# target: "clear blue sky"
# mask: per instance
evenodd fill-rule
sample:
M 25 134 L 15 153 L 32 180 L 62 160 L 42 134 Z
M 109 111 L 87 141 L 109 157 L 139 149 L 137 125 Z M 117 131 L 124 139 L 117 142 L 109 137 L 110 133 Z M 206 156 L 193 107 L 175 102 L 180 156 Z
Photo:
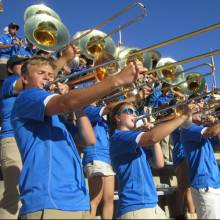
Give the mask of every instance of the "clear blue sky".
M 151 46 L 152 45 L 198 29 L 215 23 L 220 22 L 220 0 L 140 0 L 147 8 L 148 16 L 122 31 L 122 40 L 125 45 L 142 48 Z M 56 11 L 60 16 L 63 22 L 67 27 L 72 35 L 76 32 L 93 27 L 99 22 L 109 17 L 134 1 L 130 0 L 49 0 L 40 1 L 31 0 L 3 0 L 4 11 L 0 16 L 0 30 L 13 20 L 21 26 L 18 35 L 23 38 L 23 15 L 26 8 L 33 4 L 44 3 Z M 218 29 L 169 46 L 165 46 L 159 50 L 163 57 L 170 57 L 176 60 L 182 60 L 182 59 L 210 51 L 210 48 L 214 49 L 220 49 L 220 29 Z M 105 33 L 110 30 L 138 14 L 139 10 L 134 9 L 107 27 L 102 29 Z M 217 86 L 220 85 L 220 56 L 215 56 Z M 184 66 L 184 68 L 197 64 L 198 62 L 194 62 Z M 208 85 L 210 85 L 212 78 L 207 78 Z M 209 59 L 198 61 L 200 62 L 209 62 Z M 117 41 L 118 35 L 113 38 Z M 205 73 L 207 69 L 199 72 Z

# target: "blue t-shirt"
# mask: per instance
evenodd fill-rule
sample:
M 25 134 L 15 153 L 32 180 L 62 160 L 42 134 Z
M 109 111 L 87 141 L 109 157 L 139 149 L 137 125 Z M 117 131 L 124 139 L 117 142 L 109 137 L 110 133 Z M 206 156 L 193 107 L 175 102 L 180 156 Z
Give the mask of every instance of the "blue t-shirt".
M 109 164 L 111 164 L 110 158 L 109 145 L 109 138 L 107 121 L 101 116 L 100 115 L 101 107 L 91 106 L 89 106 L 85 108 L 84 109 L 93 127 L 96 138 L 96 144 L 91 146 L 85 147 L 83 149 L 84 154 L 83 159 L 83 165 L 87 165 L 86 164 L 91 162 L 94 160 L 98 160 L 103 161 Z
M 169 93 L 166 95 L 163 94 L 161 90 L 161 86 L 159 85 L 157 85 L 153 87 L 153 91 L 151 95 L 148 97 L 146 105 L 151 107 L 156 108 L 160 106 L 170 102 L 173 98 L 173 94 Z
M 149 164 L 149 160 L 151 156 L 149 150 L 145 150 L 136 143 L 136 139 L 140 131 L 126 131 L 116 130 L 110 138 L 110 152 L 113 168 L 117 175 L 118 187 L 119 200 L 117 206 L 117 215 L 118 217 L 128 212 L 138 210 L 144 208 L 151 208 L 157 205 L 158 198 L 152 175 L 151 169 Z
M 174 146 L 172 151 L 173 159 L 173 164 L 176 168 L 185 158 L 185 155 L 183 147 L 181 142 L 180 141 L 180 130 L 179 128 L 177 129 L 171 133 L 171 137 L 173 142 L 173 146 Z
M 32 57 L 34 54 L 35 52 L 36 51 L 32 49 L 32 50 L 28 47 L 22 47 L 17 51 L 17 55 L 25 57 Z
M 191 186 L 197 189 L 207 187 L 220 188 L 220 173 L 218 165 L 214 155 L 213 148 L 213 139 L 208 138 L 204 138 L 201 133 L 201 132 L 204 127 L 193 124 L 191 127 L 186 129 L 184 128 L 181 129 L 181 142 L 183 146 L 189 167 L 190 181 Z
M 0 50 L 0 59 L 1 57 L 4 58 L 9 58 L 14 55 L 16 55 L 17 51 L 19 50 L 19 46 L 17 45 L 15 45 L 15 46 L 7 48 L 1 49 Z M 17 41 L 9 34 L 0 34 L 0 44 L 6 45 L 15 43 Z
M 23 165 L 19 183 L 20 191 L 20 196 L 22 203 L 20 215 L 33 212 L 44 209 L 57 209 L 67 211 L 89 211 L 89 197 L 83 173 L 81 161 L 72 136 L 61 119 L 56 115 L 49 117 L 45 115 L 45 107 L 44 100 L 52 94 L 42 89 L 34 88 L 24 90 L 19 94 L 15 102 L 11 118 L 15 133 L 15 137 L 21 154 Z
M 8 76 L 4 81 L 1 90 L 1 97 L 0 108 L 2 120 L 2 127 L 0 135 L 0 139 L 4 138 L 13 137 L 14 137 L 14 132 L 13 128 L 11 124 L 11 112 L 16 98 L 16 94 L 14 94 L 14 85 L 15 81 L 19 79 L 19 76 L 17 75 L 11 75 L 13 76 Z

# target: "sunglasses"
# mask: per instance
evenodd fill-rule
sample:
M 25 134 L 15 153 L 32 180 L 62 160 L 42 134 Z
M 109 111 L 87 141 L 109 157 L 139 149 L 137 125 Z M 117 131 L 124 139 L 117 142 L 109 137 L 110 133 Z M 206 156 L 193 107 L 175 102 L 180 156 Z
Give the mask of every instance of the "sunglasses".
M 138 116 L 139 114 L 140 113 L 136 110 L 132 108 L 125 108 L 119 111 L 120 115 L 121 113 L 125 113 L 129 115 L 131 115 Z

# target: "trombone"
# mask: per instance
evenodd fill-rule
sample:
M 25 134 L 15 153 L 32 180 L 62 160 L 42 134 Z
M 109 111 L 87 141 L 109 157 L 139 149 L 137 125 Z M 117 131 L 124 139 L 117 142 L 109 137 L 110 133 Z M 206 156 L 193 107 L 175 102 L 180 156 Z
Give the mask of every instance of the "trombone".
M 211 25 L 183 35 L 171 39 L 154 45 L 149 47 L 138 50 L 133 53 L 131 53 L 122 58 L 119 58 L 113 59 L 109 61 L 95 66 L 82 71 L 76 72 L 64 77 L 62 77 L 57 81 L 61 80 L 62 82 L 66 82 L 70 79 L 75 79 L 80 76 L 93 71 L 99 68 L 112 64 L 121 60 L 122 59 L 128 59 L 128 58 L 139 54 L 140 53 L 149 52 L 153 50 L 157 49 L 163 46 L 183 40 L 197 35 L 220 28 L 220 23 L 216 23 L 216 24 Z M 186 59 L 181 62 L 172 63 L 165 66 L 168 68 L 173 66 L 174 64 L 179 65 L 192 61 L 207 57 L 212 55 L 216 55 L 220 53 L 220 50 L 211 51 L 211 53 L 208 53 L 196 56 L 189 59 Z M 164 66 L 161 66 L 148 71 L 146 74 L 152 73 L 155 71 L 164 69 Z
M 34 5 L 30 6 L 25 10 L 24 17 L 25 22 L 24 27 L 25 34 L 29 41 L 40 49 L 51 52 L 54 52 L 59 50 L 69 43 L 73 44 L 89 34 L 94 30 L 104 26 L 109 23 L 116 18 L 125 13 L 129 10 L 135 7 L 139 7 L 142 11 L 142 13 L 119 27 L 113 30 L 103 38 L 93 41 L 88 47 L 93 47 L 99 42 L 121 30 L 146 16 L 147 14 L 146 7 L 141 3 L 135 2 L 120 11 L 111 17 L 96 25 L 94 28 L 90 29 L 77 38 L 70 41 L 69 32 L 65 26 L 62 22 L 59 16 L 55 11 L 48 7 L 44 5 Z
M 185 70 L 179 71 L 176 75 L 177 79 L 180 74 L 182 80 L 182 74 L 193 70 L 200 67 L 206 66 L 210 68 L 210 71 L 202 75 L 197 73 L 190 73 L 186 74 L 186 75 L 182 81 L 177 84 L 173 85 L 168 85 L 170 86 L 161 89 L 162 91 L 166 89 L 178 88 L 180 90 L 184 93 L 190 95 L 194 93 L 199 93 L 203 91 L 205 86 L 205 82 L 204 78 L 213 74 L 215 67 L 213 62 L 209 63 L 204 63 L 196 65 Z M 127 93 L 127 94 L 131 93 L 133 95 L 137 94 L 140 89 L 144 86 L 148 84 L 148 83 L 149 82 L 146 81 L 142 82 L 136 83 L 136 85 L 132 84 L 132 86 L 128 88 L 121 88 L 113 94 L 102 99 L 101 99 L 100 103 L 106 103 Z M 185 59 L 171 64 L 168 65 L 171 66 L 169 65 L 177 66 L 175 65 L 183 64 L 210 56 L 213 56 L 212 52 L 211 52 L 204 54 Z M 163 69 L 167 68 L 167 64 L 166 66 L 156 67 L 158 68 L 152 69 L 153 73 L 155 70 L 163 68 Z M 160 79 L 161 80 L 165 79 L 165 77 Z M 152 71 L 151 70 L 147 72 L 147 73 Z M 220 49 L 219 52 L 220 54 Z M 151 84 L 150 87 L 152 86 Z
M 205 97 L 206 96 L 213 95 L 215 93 L 220 92 L 220 88 L 219 88 L 212 90 L 212 91 L 201 94 L 193 98 L 190 98 L 182 102 L 177 103 L 177 104 L 172 105 L 160 110 L 150 113 L 151 114 L 146 113 L 140 116 L 139 116 L 136 118 L 136 122 L 145 118 L 146 118 L 160 114 L 161 114 L 171 109 L 175 109 L 175 108 L 189 103 L 194 100 L 199 100 Z M 212 105 L 214 106 L 210 106 L 213 108 L 215 108 L 217 105 Z M 218 108 L 220 105 L 220 103 L 218 102 L 216 103 L 219 105 Z

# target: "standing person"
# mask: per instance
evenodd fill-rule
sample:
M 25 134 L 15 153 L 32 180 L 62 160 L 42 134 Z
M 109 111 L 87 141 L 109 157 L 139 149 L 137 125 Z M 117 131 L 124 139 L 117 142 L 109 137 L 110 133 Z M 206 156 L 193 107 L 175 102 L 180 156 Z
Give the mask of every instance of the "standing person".
M 214 145 L 214 141 L 213 137 L 219 135 L 220 131 L 220 126 L 219 124 L 208 127 L 201 126 L 201 117 L 197 114 L 193 116 L 193 124 L 187 128 L 181 128 L 181 142 L 183 146 L 187 161 L 189 169 L 188 170 L 190 178 L 190 182 L 193 200 L 195 205 L 197 214 L 199 219 L 220 219 L 219 209 L 220 199 L 220 172 L 214 153 L 213 149 Z
M 91 212 L 91 218 L 95 218 L 98 205 L 103 199 L 102 219 L 112 219 L 113 215 L 114 194 L 115 178 L 115 174 L 112 168 L 111 164 L 109 144 L 109 126 L 107 120 L 107 116 L 111 111 L 111 109 L 121 101 L 116 102 L 111 102 L 107 105 L 103 107 L 98 107 L 94 104 L 91 105 L 85 108 L 85 112 L 86 112 L 91 122 L 95 132 L 97 141 L 95 145 L 84 148 L 84 153 L 83 160 L 84 170 L 88 179 L 89 185 L 90 198 Z M 147 97 L 150 93 L 151 89 L 145 85 L 137 95 L 133 96 L 127 98 L 126 101 L 135 102 L 142 100 Z
M 118 189 L 119 199 L 117 209 L 117 216 L 121 219 L 144 219 L 148 218 L 153 219 L 165 218 L 165 215 L 159 214 L 157 206 L 158 199 L 150 167 L 150 161 L 157 168 L 163 167 L 164 161 L 162 151 L 158 142 L 187 120 L 189 117 L 189 111 L 185 109 L 183 115 L 172 120 L 159 125 L 146 132 L 133 130 L 135 127 L 135 120 L 137 116 L 136 110 L 130 103 L 122 102 L 113 108 L 111 116 L 110 135 L 111 133 L 110 142 L 110 154 L 114 170 L 116 173 L 118 184 Z
M 113 215 L 114 190 L 114 178 L 115 174 L 112 168 L 111 164 L 109 148 L 109 142 L 108 125 L 106 119 L 104 118 L 105 112 L 105 107 L 98 107 L 94 104 L 86 107 L 84 109 L 88 116 L 93 127 L 96 137 L 96 144 L 92 146 L 85 147 L 83 150 L 84 153 L 83 160 L 84 169 L 86 176 L 88 179 L 90 198 L 91 214 L 91 218 L 95 220 L 97 208 L 102 199 L 103 200 L 102 219 L 112 219 Z
M 7 75 L 7 71 L 6 66 L 8 60 L 11 56 L 16 55 L 16 53 L 19 49 L 21 43 L 19 39 L 16 34 L 19 29 L 19 27 L 15 22 L 14 24 L 13 22 L 8 25 L 8 33 L 2 34 L 0 34 L 0 75 L 1 85 L 2 83 L 2 82 Z
M 195 208 L 192 197 L 189 180 L 188 166 L 187 163 L 186 158 L 183 147 L 180 141 L 180 130 L 179 128 L 170 134 L 173 142 L 174 147 L 173 150 L 173 164 L 175 171 L 177 180 L 176 201 L 176 219 L 196 219 L 197 217 L 195 210 Z
M 10 116 L 11 118 L 11 113 L 15 100 L 17 96 L 23 89 L 23 85 L 22 81 L 20 77 L 21 73 L 21 66 L 28 58 L 15 55 L 10 58 L 7 63 L 7 68 L 9 75 L 4 81 L 3 86 L 1 92 L 1 107 L 2 127 L 0 135 L 0 145 L 1 143 L 0 152 L 0 159 L 3 176 L 5 192 L 4 193 L 3 198 L 0 203 L 0 216 L 5 219 L 18 217 L 19 209 L 21 205 L 19 201 L 19 197 L 18 182 L 22 164 L 19 151 L 15 140 L 14 133 L 11 123 Z M 66 63 L 71 57 L 68 52 L 68 47 L 64 51 L 63 56 L 56 60 L 54 62 L 56 69 L 62 68 L 62 63 L 56 62 L 60 60 L 59 59 L 63 59 Z M 58 91 L 64 91 L 64 85 L 58 85 Z
M 54 218 L 73 218 L 80 219 L 89 217 L 89 198 L 82 169 L 81 161 L 79 156 L 73 139 L 62 120 L 59 119 L 58 114 L 74 111 L 76 111 L 108 94 L 119 86 L 127 85 L 136 80 L 139 74 L 146 70 L 140 63 L 131 63 L 117 75 L 110 77 L 95 85 L 82 89 L 72 90 L 67 94 L 63 95 L 53 94 L 44 90 L 44 86 L 50 81 L 54 79 L 54 75 L 53 64 L 46 58 L 40 57 L 33 57 L 23 64 L 22 69 L 22 79 L 25 86 L 25 90 L 19 94 L 16 100 L 12 115 L 12 123 L 15 131 L 15 135 L 21 155 L 23 164 L 20 180 L 20 189 L 22 205 L 20 212 L 21 218 L 33 218 L 37 219 Z M 73 58 L 77 50 L 73 49 Z
M 9 75 L 4 81 L 1 91 L 1 107 L 2 127 L 0 135 L 0 159 L 2 172 L 3 176 L 4 186 L 5 190 L 1 201 L 0 208 L 0 216 L 5 219 L 14 218 L 18 218 L 19 209 L 21 205 L 19 201 L 19 197 L 18 182 L 22 165 L 19 151 L 14 136 L 14 132 L 10 121 L 11 113 L 17 95 L 23 88 L 22 83 L 20 77 L 22 63 L 27 59 L 15 56 L 12 56 L 7 63 L 7 68 Z

